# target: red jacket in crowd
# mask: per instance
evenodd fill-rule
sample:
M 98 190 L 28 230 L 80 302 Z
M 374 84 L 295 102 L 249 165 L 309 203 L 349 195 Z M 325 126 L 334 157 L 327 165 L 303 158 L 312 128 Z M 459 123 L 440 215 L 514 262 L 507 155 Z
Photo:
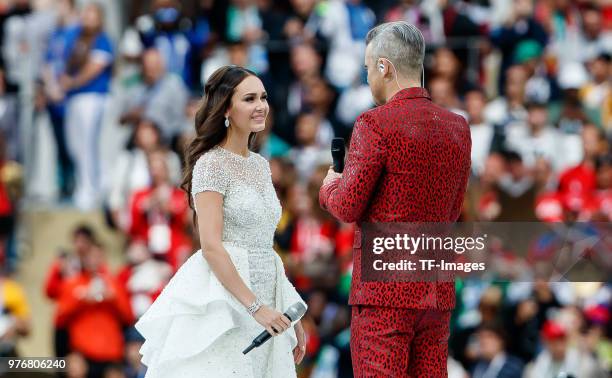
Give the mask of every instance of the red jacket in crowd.
M 168 263 L 176 270 L 185 257 L 179 255 L 191 251 L 190 239 L 186 232 L 188 205 L 184 192 L 176 187 L 172 187 L 167 202 L 168 213 L 164 216 L 157 211 L 150 211 L 147 205 L 155 195 L 156 188 L 148 188 L 134 193 L 131 205 L 131 224 L 129 233 L 132 238 L 144 241 L 148 244 L 151 251 L 165 256 Z
M 58 323 L 67 327 L 70 339 L 71 349 L 79 352 L 89 359 L 102 362 L 113 361 L 121 361 L 124 355 L 124 341 L 122 328 L 134 322 L 127 294 L 108 272 L 100 271 L 95 278 L 101 280 L 111 294 L 97 302 L 83 298 L 83 294 L 89 288 L 94 276 L 87 272 L 83 272 L 67 280 L 63 285 L 58 304 Z

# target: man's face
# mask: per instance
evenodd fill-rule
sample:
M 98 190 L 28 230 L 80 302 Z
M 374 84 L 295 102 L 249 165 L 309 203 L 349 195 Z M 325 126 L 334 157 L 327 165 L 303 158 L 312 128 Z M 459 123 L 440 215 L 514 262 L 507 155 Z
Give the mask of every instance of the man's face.
M 84 254 L 91 249 L 92 243 L 90 238 L 82 234 L 78 234 L 74 236 L 73 242 L 74 248 L 77 253 L 77 254 L 82 255 Z
M 146 52 L 143 57 L 143 75 L 147 83 L 151 85 L 155 83 L 165 74 L 165 70 L 163 58 L 159 52 L 151 50 Z
M 548 119 L 548 112 L 546 107 L 542 106 L 532 106 L 528 111 L 528 122 L 532 127 L 539 128 L 546 126 Z
M 374 100 L 377 105 L 385 104 L 386 100 L 384 94 L 384 88 L 383 77 L 377 67 L 377 63 L 376 58 L 371 56 L 371 45 L 366 46 L 364 65 L 367 71 L 367 81 L 371 91 Z

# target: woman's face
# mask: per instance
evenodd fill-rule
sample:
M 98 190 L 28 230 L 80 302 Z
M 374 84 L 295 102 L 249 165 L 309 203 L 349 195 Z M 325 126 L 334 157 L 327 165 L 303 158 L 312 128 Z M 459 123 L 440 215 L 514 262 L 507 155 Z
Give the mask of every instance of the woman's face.
M 159 135 L 157 130 L 153 124 L 150 121 L 144 120 L 139 123 L 137 127 L 136 132 L 135 142 L 137 146 L 145 150 L 152 149 L 159 145 Z
M 269 109 L 267 98 L 267 94 L 261 80 L 255 76 L 247 76 L 235 89 L 232 97 L 230 109 L 226 112 L 225 116 L 229 118 L 230 123 L 230 127 L 237 128 L 246 133 L 257 132 L 264 130 Z
M 83 8 L 82 17 L 82 21 L 84 29 L 92 30 L 96 30 L 102 27 L 102 16 L 101 9 L 97 5 L 91 4 Z
M 168 182 L 169 178 L 169 174 L 167 165 L 166 161 L 166 157 L 164 153 L 157 151 L 149 155 L 149 168 L 152 179 L 153 182 L 159 184 Z

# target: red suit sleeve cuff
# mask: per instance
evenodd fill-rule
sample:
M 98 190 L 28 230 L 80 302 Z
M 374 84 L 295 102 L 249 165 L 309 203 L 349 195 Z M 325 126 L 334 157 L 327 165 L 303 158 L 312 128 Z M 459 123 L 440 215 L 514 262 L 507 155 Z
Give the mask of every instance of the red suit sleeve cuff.
M 319 193 L 319 201 L 320 207 L 324 210 L 328 211 L 328 201 L 331 194 L 337 187 L 340 179 L 338 178 L 322 186 Z

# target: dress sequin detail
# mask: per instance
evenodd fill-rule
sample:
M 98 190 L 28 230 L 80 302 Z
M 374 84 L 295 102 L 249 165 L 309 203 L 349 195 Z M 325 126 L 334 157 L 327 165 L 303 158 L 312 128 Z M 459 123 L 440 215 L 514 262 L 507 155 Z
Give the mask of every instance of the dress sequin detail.
M 272 183 L 270 168 L 266 159 L 252 151 L 247 158 L 217 146 L 201 156 L 194 166 L 191 193 L 194 199 L 199 192 L 212 191 L 222 194 L 224 198 L 223 205 L 224 225 L 222 239 L 224 243 L 230 243 L 247 249 L 251 289 L 263 303 L 273 307 L 275 301 L 276 289 L 275 252 L 273 248 L 274 233 L 281 216 L 281 207 Z M 267 371 L 266 362 L 271 342 L 260 348 L 258 359 L 253 357 L 254 371 L 259 373 Z M 198 219 L 206 219 L 200 215 Z

